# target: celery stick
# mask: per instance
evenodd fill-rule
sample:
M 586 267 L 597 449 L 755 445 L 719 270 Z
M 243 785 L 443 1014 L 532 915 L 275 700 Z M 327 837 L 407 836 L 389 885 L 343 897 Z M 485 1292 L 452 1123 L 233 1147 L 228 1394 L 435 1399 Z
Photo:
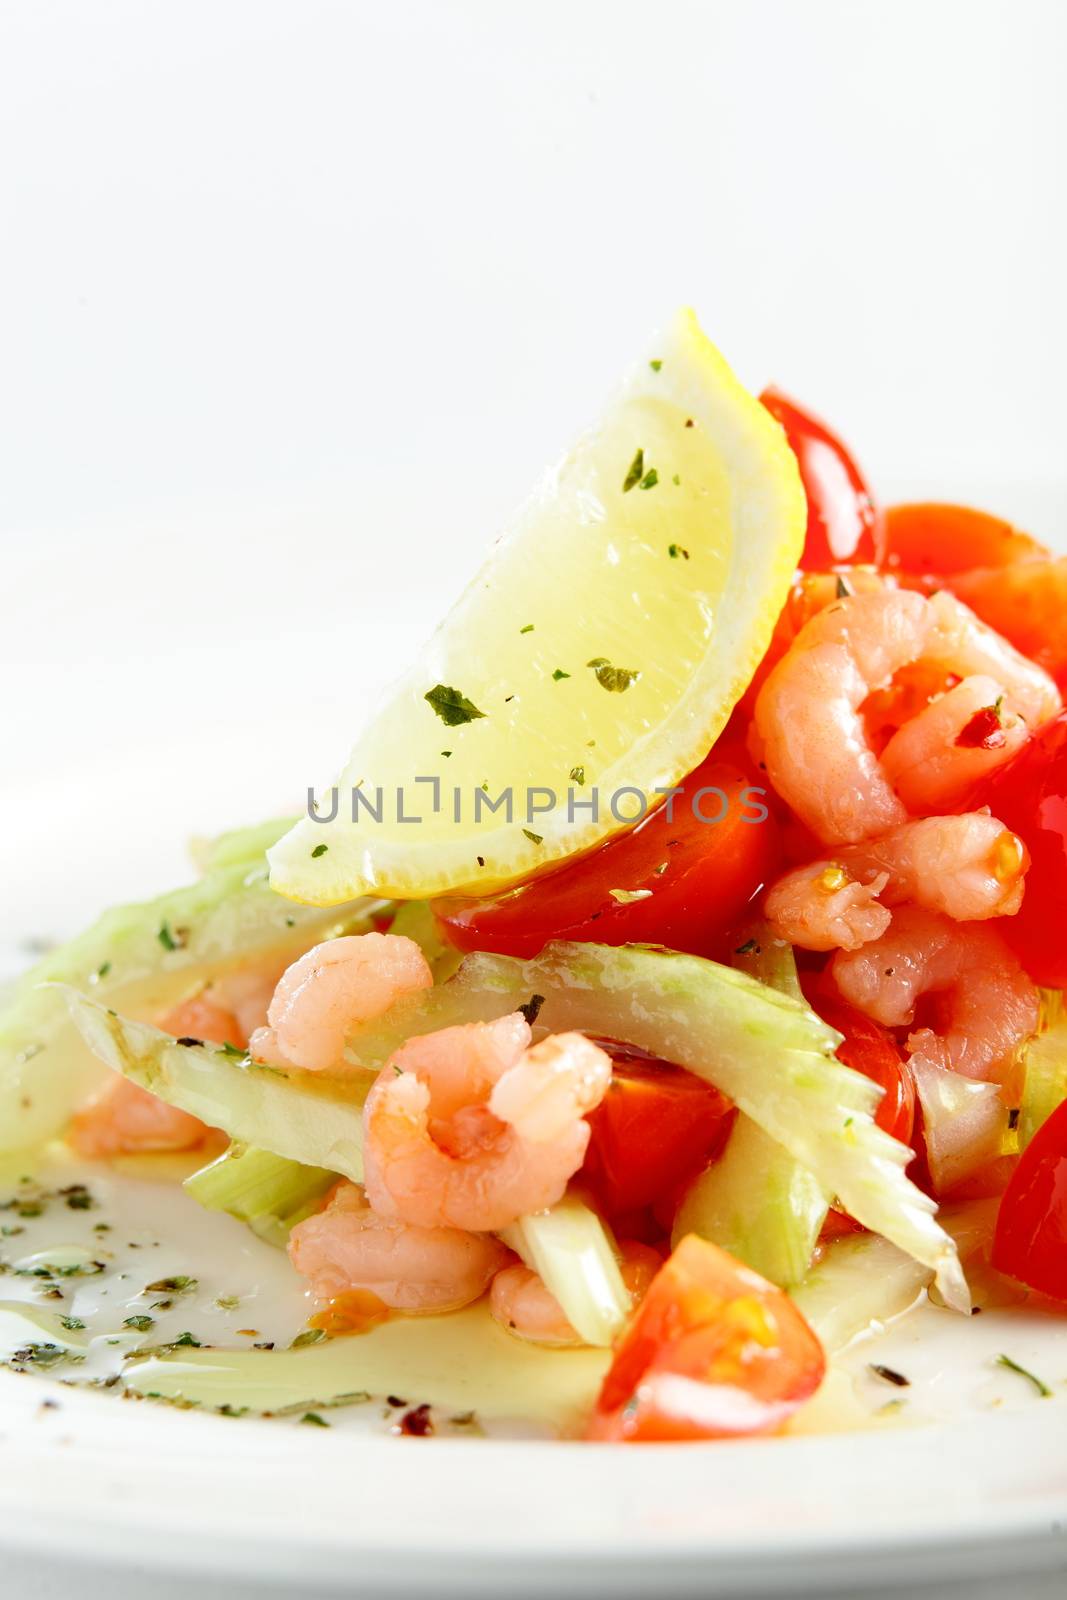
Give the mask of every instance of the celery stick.
M 1025 1149 L 1045 1121 L 1067 1096 L 1067 1021 L 1056 1022 L 1047 1032 L 1037 1035 L 1026 1047 L 1024 1058 L 1025 1077 L 1018 1126 L 1020 1148 Z
M 830 1355 L 876 1324 L 883 1324 L 911 1309 L 933 1277 L 932 1270 L 875 1234 L 862 1234 L 837 1240 L 830 1245 L 822 1259 L 790 1294 Z
M 41 985 L 68 984 L 135 1018 L 155 1018 L 223 972 L 290 960 L 318 941 L 342 931 L 359 931 L 383 902 L 367 901 L 323 910 L 293 904 L 269 889 L 263 842 L 286 827 L 282 821 L 226 836 L 213 847 L 210 868 L 199 881 L 147 902 L 110 909 L 84 934 L 48 953 L 5 994 L 0 1014 L 0 1152 L 29 1148 L 61 1132 L 73 1111 L 101 1081 L 100 1064 L 84 1045 L 56 988 Z
M 787 1289 L 805 1276 L 828 1208 L 827 1194 L 814 1175 L 748 1117 L 739 1116 L 722 1155 L 691 1185 L 676 1216 L 672 1244 L 692 1232 L 718 1245 L 770 1280 Z
M 812 1172 L 743 1113 L 737 1119 L 723 1154 L 690 1186 L 675 1220 L 673 1243 L 692 1232 L 719 1245 L 771 1281 L 788 1288 L 806 1275 L 831 1198 Z M 788 942 L 777 938 L 764 922 L 754 923 L 735 952 L 734 964 L 758 980 L 799 1001 L 802 997 L 793 950 Z
M 337 1174 L 317 1167 L 311 1167 L 257 1148 L 234 1143 L 221 1156 L 186 1179 L 182 1187 L 204 1208 L 223 1211 L 248 1225 L 259 1237 L 284 1249 L 291 1228 L 314 1212 L 323 1196 L 337 1181 Z
M 122 1017 L 70 989 L 66 991 L 74 1020 L 88 1046 L 107 1066 L 163 1099 L 244 1142 L 311 1167 L 322 1167 L 358 1182 L 362 1180 L 362 1107 L 372 1080 L 365 1074 L 337 1076 L 260 1066 L 227 1047 L 182 1044 L 152 1026 Z
M 589 1346 L 610 1346 L 628 1316 L 632 1300 L 621 1277 L 612 1240 L 599 1216 L 575 1196 L 569 1195 L 547 1211 L 527 1216 L 503 1231 L 500 1236 L 541 1277 L 546 1287 L 555 1297 L 576 1332 Z

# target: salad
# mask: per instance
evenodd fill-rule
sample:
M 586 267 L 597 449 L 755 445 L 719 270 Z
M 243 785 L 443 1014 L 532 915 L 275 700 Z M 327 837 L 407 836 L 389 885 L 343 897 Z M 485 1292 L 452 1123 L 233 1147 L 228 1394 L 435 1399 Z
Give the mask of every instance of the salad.
M 175 1157 L 184 1191 L 221 1243 L 238 1224 L 305 1296 L 306 1326 L 285 1351 L 244 1327 L 232 1358 L 187 1332 L 161 1342 L 156 1323 L 194 1282 L 181 1274 L 137 1285 L 146 1304 L 122 1320 L 123 1391 L 192 1400 L 224 1367 L 250 1396 L 280 1388 L 339 1405 L 381 1384 L 404 1392 L 413 1350 L 432 1389 L 435 1354 L 551 1391 L 558 1432 L 609 1442 L 729 1439 L 792 1427 L 844 1345 L 925 1301 L 947 1317 L 1024 1302 L 1061 1315 L 1067 1302 L 1067 848 L 1067 644 L 1060 623 L 1067 564 L 997 517 L 949 504 L 878 505 L 841 440 L 778 390 L 748 395 L 687 312 L 625 381 L 599 423 L 542 483 L 419 659 L 377 709 L 335 785 L 309 795 L 305 814 L 239 830 L 198 848 L 197 881 L 154 901 L 116 909 L 20 979 L 0 1011 L 0 1145 L 13 1161 L 3 1268 L 24 1292 L 0 1309 L 22 1319 L 16 1370 L 81 1362 L 89 1336 L 70 1283 L 107 1270 L 109 1223 L 89 1221 L 93 1246 L 25 1255 L 20 1237 L 47 1197 L 91 1213 L 93 1173 L 121 1186 L 140 1158 Z M 45 1192 L 42 1174 L 58 1159 L 91 1176 Z M 405 1412 L 404 1433 L 433 1431 L 426 1404 Z

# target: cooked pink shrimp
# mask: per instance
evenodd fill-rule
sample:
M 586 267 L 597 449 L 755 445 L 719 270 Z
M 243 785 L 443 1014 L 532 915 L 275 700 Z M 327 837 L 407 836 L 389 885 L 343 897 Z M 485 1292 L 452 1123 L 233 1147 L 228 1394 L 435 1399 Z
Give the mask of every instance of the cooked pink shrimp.
M 333 1190 L 325 1209 L 292 1228 L 288 1249 L 293 1266 L 310 1281 L 316 1297 L 329 1301 L 351 1290 L 370 1290 L 387 1306 L 409 1313 L 453 1311 L 479 1298 L 510 1254 L 495 1237 L 444 1227 L 420 1227 L 378 1215 L 369 1206 L 360 1187 L 344 1181 Z
M 791 943 L 811 950 L 856 949 L 882 936 L 890 922 L 889 907 L 907 900 L 960 921 L 977 921 L 1018 912 L 1030 857 L 1022 841 L 985 811 L 906 822 L 876 841 L 840 848 L 832 860 L 820 860 L 786 874 L 768 893 L 764 911 L 775 932 Z
M 1015 1051 L 1036 1029 L 1038 1022 L 1038 992 L 998 933 L 985 924 L 962 925 L 917 906 L 904 906 L 895 912 L 890 929 L 877 940 L 856 951 L 837 953 L 830 968 L 843 998 L 885 1026 L 911 1025 L 918 1001 L 929 994 L 941 997 L 940 1032 L 924 1027 L 908 1037 L 908 1049 L 928 1063 L 977 1079 L 997 1079 L 1010 1065 Z
M 851 843 L 882 834 L 906 821 L 908 812 L 869 743 L 860 711 L 870 693 L 887 685 L 900 669 L 919 661 L 940 665 L 963 677 L 983 675 L 993 680 L 1008 711 L 1034 727 L 1060 709 L 1060 696 L 1053 681 L 945 591 L 928 598 L 914 592 L 884 589 L 844 598 L 811 618 L 767 679 L 756 701 L 755 731 L 774 788 L 825 844 Z
M 583 1160 L 591 1132 L 584 1118 L 602 1099 L 611 1077 L 611 1057 L 579 1033 L 560 1033 L 530 1047 L 530 1025 L 517 1013 L 490 1022 L 461 1025 L 407 1040 L 386 1064 L 369 1093 L 364 1110 L 365 1180 L 369 1201 L 379 1213 L 423 1226 L 495 1232 L 528 1213 L 554 1205 Z
M 950 809 L 983 777 L 1012 757 L 1030 736 L 1026 721 L 1005 706 L 999 707 L 1001 688 L 992 678 L 979 674 L 964 679 L 930 704 L 896 732 L 881 753 L 882 770 L 905 806 L 915 814 Z M 988 712 L 992 728 L 979 737 L 970 735 L 976 720 Z
M 243 1035 L 241 1046 L 246 1046 L 253 1033 L 267 1025 L 269 1005 L 277 985 L 286 969 L 286 963 L 275 962 L 265 968 L 252 968 L 224 973 L 214 980 L 210 987 L 210 996 L 218 1004 L 233 1014 Z
M 213 1131 L 196 1117 L 169 1104 L 121 1076 L 110 1081 L 73 1117 L 67 1140 L 78 1153 L 90 1159 L 104 1159 L 123 1154 L 183 1151 L 196 1147 Z M 182 1002 L 159 1021 L 160 1029 L 177 1037 L 243 1047 L 245 1041 L 232 1014 L 201 995 Z
M 555 1346 L 580 1345 L 583 1341 L 565 1315 L 558 1301 L 546 1287 L 539 1274 L 520 1263 L 502 1268 L 493 1279 L 490 1295 L 490 1311 L 495 1320 L 509 1331 L 532 1342 Z M 631 1241 L 620 1244 L 620 1274 L 635 1303 L 639 1303 L 656 1273 L 662 1265 L 662 1259 L 650 1246 Z
M 404 996 L 433 985 L 432 972 L 419 946 L 406 937 L 374 932 L 332 939 L 312 948 L 284 971 L 268 1008 L 268 1027 L 256 1029 L 248 1044 L 255 1058 L 277 1064 L 323 1071 L 342 1063 L 346 1034 L 355 1024 L 377 1017 Z

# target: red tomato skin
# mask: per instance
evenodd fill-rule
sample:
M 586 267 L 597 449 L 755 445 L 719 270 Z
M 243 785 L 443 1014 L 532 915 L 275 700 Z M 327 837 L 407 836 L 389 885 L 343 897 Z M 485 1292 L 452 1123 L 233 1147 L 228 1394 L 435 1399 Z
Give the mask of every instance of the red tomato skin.
M 911 1147 L 915 1130 L 916 1096 L 914 1082 L 895 1040 L 888 1030 L 828 991 L 822 978 L 802 982 L 807 997 L 815 1012 L 845 1037 L 836 1052 L 839 1060 L 879 1085 L 884 1091 L 875 1116 L 876 1124 L 902 1144 Z
M 613 1363 L 604 1381 L 586 1438 L 606 1442 L 683 1442 L 752 1435 L 776 1430 L 819 1387 L 825 1372 L 825 1356 L 817 1338 L 786 1294 L 714 1245 L 691 1234 L 683 1239 L 657 1274 L 616 1346 Z
M 977 568 L 1003 568 L 1021 561 L 1041 559 L 1049 554 L 1041 544 L 1006 521 L 982 511 L 946 503 L 911 503 L 888 507 L 884 513 L 884 565 L 888 571 L 916 578 L 940 579 Z
M 728 756 L 714 751 L 685 781 L 668 818 L 666 805 L 632 830 L 613 838 L 589 854 L 555 869 L 502 896 L 480 900 L 441 899 L 433 907 L 447 939 L 462 951 L 481 950 L 527 958 L 536 955 L 551 939 L 567 939 L 617 945 L 635 942 L 658 943 L 690 954 L 707 955 L 714 947 L 715 934 L 737 922 L 750 901 L 774 875 L 782 855 L 777 821 L 769 810 L 767 786 L 732 741 Z M 610 891 L 641 892 L 639 899 L 619 903 Z M 725 802 L 715 793 L 696 798 L 700 789 L 722 790 Z M 706 820 L 693 816 L 695 802 Z
M 1022 907 L 1015 916 L 998 919 L 998 927 L 1033 981 L 1051 988 L 1067 987 L 1067 736 L 1067 710 L 1044 725 L 1012 759 L 983 782 L 967 800 L 967 809 L 988 804 L 993 814 L 1022 839 L 1030 853 L 1031 860 Z
M 1067 1100 L 1052 1113 L 1023 1152 L 1001 1200 L 994 1237 L 992 1261 L 994 1268 L 1055 1299 L 1067 1301 Z
M 731 1103 L 712 1086 L 683 1068 L 634 1055 L 610 1041 L 597 1041 L 613 1055 L 613 1077 L 603 1101 L 587 1118 L 592 1132 L 580 1178 L 600 1211 L 612 1221 L 645 1210 L 697 1176 L 720 1148 L 732 1119 Z
M 787 440 L 797 459 L 808 503 L 808 526 L 801 564 L 803 570 L 823 570 L 841 563 L 880 563 L 882 555 L 881 520 L 862 474 L 849 452 L 828 427 L 775 387 L 769 387 L 759 396 L 761 402 L 783 427 Z

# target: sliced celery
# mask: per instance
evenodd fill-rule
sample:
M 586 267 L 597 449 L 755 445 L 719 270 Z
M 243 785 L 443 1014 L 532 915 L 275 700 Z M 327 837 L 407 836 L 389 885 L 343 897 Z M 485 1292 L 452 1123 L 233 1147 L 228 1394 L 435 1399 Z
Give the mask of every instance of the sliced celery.
M 931 1269 L 875 1234 L 862 1234 L 837 1240 L 828 1247 L 824 1256 L 790 1295 L 830 1354 L 846 1346 L 852 1339 L 877 1324 L 884 1323 L 910 1310 L 934 1276 Z
M 938 1272 L 946 1302 L 963 1310 L 969 1301 L 954 1245 L 935 1221 L 936 1205 L 905 1177 L 913 1153 L 874 1125 L 879 1090 L 866 1078 L 834 1059 L 839 1036 L 802 1003 L 731 969 L 692 956 L 643 946 L 612 948 L 589 944 L 557 943 L 530 961 L 480 954 L 468 957 L 450 982 L 398 1003 L 385 1017 L 354 1032 L 347 1054 L 367 1067 L 379 1067 L 404 1038 L 455 1023 L 500 1016 L 540 995 L 539 1024 L 552 1031 L 578 1027 L 595 1035 L 625 1040 L 709 1080 L 836 1195 L 853 1216 Z
M 722 1155 L 690 1187 L 675 1219 L 673 1243 L 692 1232 L 717 1244 L 773 1282 L 788 1288 L 806 1275 L 831 1198 L 810 1170 L 747 1116 L 739 1114 Z M 793 949 L 763 922 L 751 925 L 735 953 L 735 964 L 758 980 L 801 1002 L 802 998 Z
M 227 1047 L 182 1044 L 152 1026 L 118 1016 L 114 1012 L 68 988 L 67 994 L 74 1020 L 90 1049 L 109 1067 L 169 1103 L 187 1111 L 238 1140 L 312 1167 L 320 1167 L 360 1182 L 362 1178 L 362 1107 L 371 1082 L 367 1074 L 337 1076 L 260 1066 Z
M 1046 1032 L 1038 1035 L 1026 1047 L 1024 1059 L 1025 1076 L 1018 1126 L 1020 1148 L 1025 1148 L 1045 1121 L 1067 1096 L 1067 1020 L 1058 1020 Z
M 186 1179 L 183 1188 L 206 1209 L 223 1211 L 246 1224 L 262 1239 L 284 1249 L 292 1227 L 313 1213 L 329 1188 L 337 1182 L 337 1174 L 318 1167 L 310 1167 L 261 1149 L 234 1143 L 221 1156 Z
M 624 1324 L 632 1303 L 621 1276 L 612 1241 L 599 1216 L 575 1196 L 568 1195 L 550 1210 L 525 1217 L 501 1233 L 501 1237 L 540 1277 L 559 1303 L 573 1328 L 588 1345 L 609 1347 Z
M 807 1272 L 828 1207 L 828 1195 L 808 1167 L 801 1164 L 748 1117 L 738 1117 L 723 1154 L 690 1186 L 675 1220 L 672 1243 L 677 1244 L 686 1233 L 695 1233 L 718 1245 L 785 1289 L 800 1281 Z
M 66 983 L 136 1018 L 158 1016 L 223 972 L 293 959 L 311 945 L 338 932 L 360 930 L 383 903 L 368 901 L 323 910 L 291 903 L 269 889 L 263 845 L 268 838 L 285 830 L 284 821 L 226 836 L 213 847 L 208 871 L 199 881 L 147 902 L 113 908 L 83 934 L 49 953 L 5 994 L 0 1014 L 0 1152 L 29 1148 L 60 1132 L 75 1108 L 101 1080 L 100 1066 L 72 1026 L 64 999 L 49 984 Z

